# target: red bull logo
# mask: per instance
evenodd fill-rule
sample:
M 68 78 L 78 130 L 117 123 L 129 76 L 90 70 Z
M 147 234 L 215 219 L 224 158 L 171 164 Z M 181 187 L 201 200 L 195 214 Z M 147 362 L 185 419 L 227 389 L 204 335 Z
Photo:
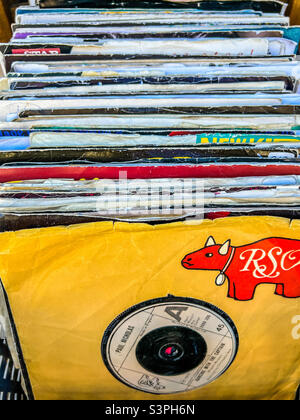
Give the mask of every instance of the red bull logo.
M 254 243 L 243 246 L 237 247 L 232 246 L 230 239 L 221 245 L 217 245 L 213 237 L 209 237 L 204 247 L 185 256 L 182 261 L 182 265 L 185 269 L 192 270 L 198 270 L 219 271 L 216 280 L 216 285 L 221 286 L 228 280 L 228 297 L 242 301 L 250 300 L 254 298 L 256 287 L 262 284 L 272 284 L 276 285 L 275 294 L 279 295 L 286 298 L 300 298 L 300 240 L 274 237 L 260 240 Z

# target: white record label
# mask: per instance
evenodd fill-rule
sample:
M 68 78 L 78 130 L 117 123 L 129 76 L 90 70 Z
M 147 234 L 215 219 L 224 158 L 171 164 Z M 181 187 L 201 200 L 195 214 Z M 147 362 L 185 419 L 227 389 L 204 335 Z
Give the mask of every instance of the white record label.
M 227 370 L 235 358 L 238 348 L 238 334 L 234 324 L 229 316 L 216 307 L 208 303 L 189 298 L 166 297 L 144 302 L 129 309 L 114 320 L 106 331 L 102 343 L 102 356 L 107 367 L 114 376 L 122 382 L 129 386 L 142 391 L 155 394 L 172 394 L 190 391 L 204 386 L 215 380 Z

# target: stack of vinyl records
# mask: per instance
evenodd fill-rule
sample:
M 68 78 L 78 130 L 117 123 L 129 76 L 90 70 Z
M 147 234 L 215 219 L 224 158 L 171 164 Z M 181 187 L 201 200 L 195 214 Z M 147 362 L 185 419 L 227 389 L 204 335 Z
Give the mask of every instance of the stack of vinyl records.
M 79 182 L 79 190 L 74 189 L 78 179 L 119 179 L 122 172 L 130 179 L 168 179 L 168 185 L 186 178 L 229 178 L 220 184 L 212 179 L 206 184 L 207 196 L 204 206 L 233 209 L 253 206 L 256 213 L 270 207 L 272 212 L 295 213 L 298 194 L 298 178 L 289 176 L 300 174 L 298 159 L 300 141 L 299 90 L 300 65 L 295 58 L 300 38 L 300 27 L 289 27 L 289 18 L 283 15 L 287 5 L 276 1 L 203 1 L 183 4 L 161 2 L 129 3 L 120 8 L 107 2 L 107 9 L 96 9 L 98 2 L 67 2 L 64 9 L 65 2 L 43 0 L 36 6 L 18 7 L 11 42 L 1 46 L 1 62 L 5 77 L 1 80 L 0 125 L 0 163 L 2 229 L 41 226 L 81 221 L 83 217 L 116 217 L 117 213 L 106 208 L 107 196 L 94 191 L 104 183 Z M 141 208 L 128 207 L 128 219 L 135 218 L 135 210 L 147 220 L 147 205 L 141 201 Z M 262 184 L 261 179 L 244 177 L 273 175 L 281 177 Z M 11 190 L 6 184 L 16 180 L 26 182 L 24 186 L 20 182 Z M 164 217 L 159 206 L 150 214 Z M 134 182 L 135 188 L 123 194 L 136 194 L 139 182 Z M 71 179 L 61 190 L 59 179 Z M 189 216 L 193 214 L 192 207 L 196 204 L 190 196 Z M 37 212 L 41 217 L 29 217 Z M 122 217 L 127 218 L 123 208 Z
M 130 0 L 115 1 L 79 0 L 41 0 L 17 9 L 11 42 L 0 46 L 0 62 L 4 77 L 0 81 L 0 231 L 0 274 L 3 254 L 7 256 L 1 276 L 8 311 L 5 316 L 8 339 L 16 367 L 22 369 L 24 390 L 29 398 L 109 398 L 116 394 L 126 398 L 143 398 L 151 393 L 171 398 L 178 394 L 182 398 L 293 398 L 298 386 L 294 363 L 299 354 L 296 338 L 292 341 L 289 360 L 279 373 L 274 361 L 268 363 L 259 387 L 253 374 L 243 366 L 249 377 L 234 369 L 222 386 L 216 379 L 229 369 L 238 352 L 238 328 L 242 345 L 240 356 L 247 363 L 243 347 L 243 334 L 250 331 L 249 322 L 240 315 L 242 306 L 231 308 L 227 300 L 216 297 L 215 286 L 208 293 L 189 287 L 185 290 L 164 278 L 156 289 L 142 284 L 127 250 L 136 249 L 139 265 L 146 260 L 138 231 L 144 229 L 152 247 L 168 254 L 168 262 L 151 254 L 156 274 L 177 259 L 186 285 L 192 270 L 221 271 L 215 283 L 220 286 L 229 279 L 228 268 L 243 244 L 259 243 L 240 256 L 246 274 L 253 268 L 252 291 L 239 291 L 238 285 L 229 283 L 228 297 L 236 304 L 253 299 L 258 282 L 276 284 L 276 298 L 284 302 L 280 307 L 289 329 L 299 307 L 300 285 L 284 287 L 286 271 L 292 277 L 298 266 L 299 228 L 292 229 L 290 219 L 300 219 L 300 64 L 297 58 L 300 40 L 300 27 L 292 27 L 286 13 L 287 4 L 276 0 L 200 0 L 196 1 Z M 73 304 L 64 305 L 60 289 L 54 292 L 47 282 L 51 274 L 39 272 L 38 286 L 29 285 L 40 258 L 65 279 L 65 274 L 54 264 L 68 265 L 58 259 L 69 253 L 59 245 L 64 241 L 81 245 L 84 237 L 99 234 L 107 228 L 111 235 L 104 242 L 98 268 L 102 275 L 102 285 L 121 278 L 122 257 L 129 271 L 116 292 L 118 297 L 135 278 L 139 288 L 101 320 L 103 369 L 106 387 L 87 369 L 78 355 L 56 355 L 77 347 L 70 335 L 81 337 L 89 349 L 79 346 L 83 354 L 92 354 L 89 326 L 74 332 L 81 321 L 73 319 L 72 329 L 62 315 L 62 327 L 56 326 L 50 301 L 61 302 L 66 312 Z M 155 323 L 151 332 L 139 335 L 134 354 L 129 349 L 125 359 L 118 359 L 130 338 L 139 313 L 152 313 L 162 304 L 166 305 L 165 316 L 170 316 L 172 327 Z M 195 330 L 198 316 L 203 329 L 212 310 L 211 327 L 228 339 L 228 349 Z M 169 293 L 173 296 L 131 310 L 133 325 L 120 326 L 117 314 L 145 300 L 159 298 Z M 185 296 L 185 307 L 208 311 L 203 319 L 195 311 L 180 325 L 183 301 L 173 295 Z M 22 249 L 28 260 L 18 275 L 24 279 L 24 286 L 13 287 Z M 159 328 L 173 328 L 170 338 L 156 348 Z M 269 352 L 261 346 L 255 364 L 269 359 Z M 68 275 L 89 257 L 81 257 L 69 268 Z M 133 229 L 132 238 L 124 243 L 120 233 Z M 214 259 L 215 250 L 220 257 L 213 263 L 199 263 L 202 257 Z M 122 242 L 118 263 L 113 254 L 113 247 Z M 79 293 L 71 283 L 64 288 L 73 297 Z M 191 300 L 202 298 L 218 308 L 208 307 Z M 266 307 L 274 294 L 268 290 L 262 306 Z M 196 245 L 198 226 L 207 228 Z M 276 330 L 281 338 L 286 325 L 283 320 Z M 233 318 L 233 322 L 217 309 L 222 306 Z M 166 245 L 166 240 L 178 242 L 176 250 Z M 78 289 L 95 290 L 89 282 Z M 68 343 L 59 341 L 62 335 L 71 337 Z M 204 245 L 204 254 L 191 253 Z M 43 342 L 43 334 L 49 333 L 52 338 Z M 44 279 L 51 290 L 40 286 Z M 269 238 L 268 246 L 257 242 Z M 230 246 L 229 235 L 238 247 Z M 60 255 L 49 251 L 50 244 Z M 192 352 L 198 346 L 204 353 Z M 256 327 L 254 335 L 264 333 Z M 59 346 L 51 352 L 53 341 Z M 41 344 L 44 356 L 38 355 Z M 122 339 L 118 348 L 116 336 Z M 282 362 L 278 349 L 277 362 Z M 84 236 L 76 236 L 81 228 Z M 105 332 L 113 318 L 117 319 Z M 36 335 L 40 342 L 32 344 Z M 48 234 L 49 244 L 43 242 Z

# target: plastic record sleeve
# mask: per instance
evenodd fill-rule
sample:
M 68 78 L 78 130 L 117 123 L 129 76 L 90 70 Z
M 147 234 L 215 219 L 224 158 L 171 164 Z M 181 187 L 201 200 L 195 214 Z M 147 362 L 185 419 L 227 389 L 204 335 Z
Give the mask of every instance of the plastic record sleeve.
M 130 308 L 115 319 L 106 330 L 102 342 L 102 357 L 107 368 L 117 379 L 130 387 L 147 393 L 158 394 L 172 394 L 190 391 L 204 386 L 212 382 L 222 375 L 230 366 L 234 360 L 238 350 L 239 340 L 237 329 L 228 315 L 218 308 L 206 302 L 190 298 L 168 296 L 147 301 Z

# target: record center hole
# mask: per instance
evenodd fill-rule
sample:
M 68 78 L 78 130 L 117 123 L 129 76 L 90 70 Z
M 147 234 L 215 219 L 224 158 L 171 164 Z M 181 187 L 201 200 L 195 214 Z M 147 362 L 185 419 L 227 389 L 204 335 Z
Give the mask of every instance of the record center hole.
M 183 349 L 180 345 L 176 343 L 177 344 L 169 344 L 162 346 L 159 352 L 159 355 L 162 359 L 170 361 L 176 361 L 180 359 L 184 354 L 184 350 Z

